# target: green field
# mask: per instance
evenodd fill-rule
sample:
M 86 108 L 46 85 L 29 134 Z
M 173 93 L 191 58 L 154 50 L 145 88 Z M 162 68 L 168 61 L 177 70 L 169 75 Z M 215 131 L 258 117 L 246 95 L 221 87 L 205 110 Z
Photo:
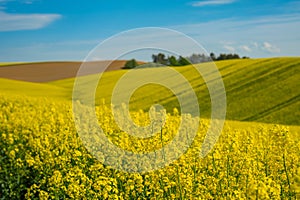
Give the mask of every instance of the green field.
M 300 113 L 299 109 L 300 105 L 300 84 L 299 82 L 300 58 L 270 58 L 266 59 L 256 59 L 234 60 L 215 62 L 222 76 L 226 90 L 227 100 L 227 114 L 226 119 L 230 120 L 245 121 L 254 121 L 268 123 L 276 123 L 290 125 L 300 125 Z M 74 78 L 41 84 L 29 83 L 0 79 L 0 92 L 4 92 L 22 94 L 30 96 L 42 96 L 70 100 L 72 99 L 72 91 L 74 82 Z M 154 103 L 160 102 L 169 112 L 175 107 L 179 107 L 177 99 L 170 90 L 160 86 L 152 84 L 138 89 L 132 96 L 130 107 L 133 110 L 143 109 L 145 112 Z M 198 97 L 200 105 L 201 117 L 206 118 L 210 118 L 210 97 L 205 83 L 192 66 L 174 68 L 187 78 L 195 91 Z M 96 104 L 98 104 L 104 97 L 106 102 L 110 102 L 112 91 L 119 78 L 128 71 L 125 70 L 104 73 L 97 89 Z M 154 68 L 158 75 L 164 72 L 164 68 Z M 91 75 L 91 79 L 99 77 L 97 75 Z M 200 68 L 204 65 L 200 64 L 196 66 Z

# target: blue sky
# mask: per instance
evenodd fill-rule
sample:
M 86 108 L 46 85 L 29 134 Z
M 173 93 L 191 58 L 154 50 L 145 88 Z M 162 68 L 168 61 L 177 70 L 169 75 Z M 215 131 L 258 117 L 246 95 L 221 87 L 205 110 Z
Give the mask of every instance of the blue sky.
M 272 0 L 259 1 L 255 0 L 204 0 L 200 1 L 172 0 L 153 0 L 149 1 L 133 0 L 129 1 L 103 0 L 92 1 L 56 0 L 0 0 L 0 62 L 15 61 L 75 60 L 83 60 L 94 47 L 102 41 L 120 32 L 135 28 L 150 27 L 160 27 L 173 29 L 181 32 L 193 38 L 198 42 L 209 52 L 222 53 L 235 53 L 252 57 L 299 56 L 300 36 L 300 1 Z

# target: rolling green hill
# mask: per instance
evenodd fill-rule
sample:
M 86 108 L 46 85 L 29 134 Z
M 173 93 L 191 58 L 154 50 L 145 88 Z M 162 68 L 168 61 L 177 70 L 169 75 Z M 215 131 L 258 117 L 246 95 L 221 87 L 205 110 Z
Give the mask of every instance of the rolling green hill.
M 22 64 L 22 62 L 0 62 L 0 67 L 3 66 L 9 66 L 18 64 Z
M 300 76 L 299 72 L 300 68 L 300 58 L 268 58 L 266 59 L 251 59 L 218 61 L 216 64 L 223 78 L 227 97 L 227 120 L 251 121 L 292 125 L 300 125 Z M 63 98 L 71 100 L 72 96 L 72 90 L 74 82 L 74 78 L 40 84 L 19 82 L 4 80 L 0 80 L 0 92 L 20 93 L 32 96 L 47 96 L 55 98 Z M 178 100 L 171 91 L 157 84 L 149 84 L 136 90 L 131 98 L 130 108 L 134 110 L 141 109 L 147 110 L 154 103 L 159 103 L 165 106 L 169 111 L 178 106 Z M 210 99 L 206 84 L 192 66 L 173 68 L 187 78 L 197 95 L 200 105 L 201 117 L 210 118 Z M 112 71 L 104 73 L 97 89 L 96 104 L 100 102 L 100 98 L 105 98 L 106 102 L 110 102 L 111 94 L 115 85 L 119 78 L 127 72 L 125 69 L 118 71 Z M 165 68 L 153 68 L 150 72 L 158 75 L 164 73 Z M 179 82 L 173 85 L 181 90 L 181 83 Z M 86 85 L 83 85 L 82 89 L 87 88 L 89 82 L 87 78 Z M 97 78 L 98 75 L 90 75 L 89 78 Z M 196 66 L 200 68 L 207 64 L 200 64 Z M 150 70 L 148 69 L 139 69 L 142 70 Z
M 0 93 L 5 94 L 22 96 L 23 95 L 35 97 L 42 97 L 60 99 L 69 99 L 70 94 L 70 90 L 57 86 L 48 84 L 36 83 L 35 83 L 5 79 L 0 78 Z

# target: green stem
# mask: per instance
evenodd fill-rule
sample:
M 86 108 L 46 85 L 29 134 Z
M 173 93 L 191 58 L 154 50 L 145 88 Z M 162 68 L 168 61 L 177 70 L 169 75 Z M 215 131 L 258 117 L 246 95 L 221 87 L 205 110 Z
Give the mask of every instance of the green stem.
M 160 136 L 162 147 L 163 158 L 165 162 L 165 155 L 163 141 L 163 133 L 162 135 L 163 130 L 161 126 Z
M 180 195 L 180 199 L 183 199 L 182 194 L 181 186 L 180 182 L 180 178 L 179 173 L 178 166 L 176 166 L 177 172 L 177 178 L 179 190 Z
M 287 169 L 286 162 L 285 153 L 283 153 L 283 160 L 284 170 L 286 175 L 289 188 L 289 193 L 291 191 L 291 187 L 289 178 Z

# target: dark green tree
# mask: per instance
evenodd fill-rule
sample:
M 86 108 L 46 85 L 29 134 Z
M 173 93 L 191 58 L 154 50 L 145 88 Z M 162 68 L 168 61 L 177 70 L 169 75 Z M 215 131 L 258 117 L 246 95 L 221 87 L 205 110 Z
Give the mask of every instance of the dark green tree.
M 181 66 L 190 65 L 191 63 L 189 60 L 181 56 L 180 56 L 178 60 L 179 65 Z
M 153 63 L 158 63 L 158 56 L 154 54 L 152 56 Z
M 216 57 L 214 53 L 212 52 L 211 51 L 210 56 L 213 61 L 216 60 Z
M 227 58 L 226 54 L 222 54 L 222 52 L 217 58 L 216 60 L 226 60 L 226 56 Z
M 168 63 L 168 58 L 167 60 L 165 54 L 161 53 L 160 53 L 156 55 L 154 53 L 152 56 L 153 62 L 155 63 L 164 64 L 162 65 L 167 65 Z
M 233 54 L 232 60 L 233 59 L 240 59 L 240 56 L 237 54 Z
M 179 66 L 180 65 L 175 56 L 172 56 L 168 58 L 169 64 L 172 66 Z
M 130 59 L 132 60 L 128 60 L 125 64 L 123 68 L 124 69 L 132 69 L 138 66 L 138 64 L 135 59 Z

